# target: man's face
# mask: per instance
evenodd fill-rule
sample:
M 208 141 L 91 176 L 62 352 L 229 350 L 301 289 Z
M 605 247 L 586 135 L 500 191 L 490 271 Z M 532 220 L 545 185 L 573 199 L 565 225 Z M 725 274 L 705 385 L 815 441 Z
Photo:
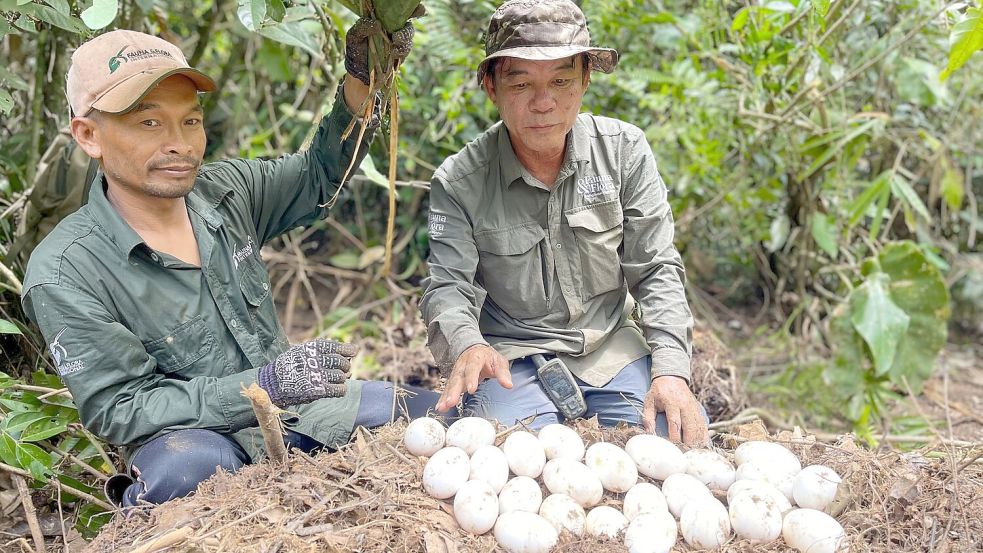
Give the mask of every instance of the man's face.
M 202 111 L 194 84 L 184 76 L 176 75 L 163 80 L 132 110 L 124 114 L 96 113 L 86 119 L 92 122 L 90 141 L 79 141 L 90 156 L 99 159 L 109 182 L 139 194 L 161 198 L 178 198 L 186 196 L 193 188 L 198 169 L 202 162 L 206 141 L 202 120 Z
M 484 81 L 485 90 L 498 109 L 501 118 L 508 129 L 514 149 L 529 154 L 555 154 L 564 149 L 566 136 L 573 126 L 581 107 L 583 96 L 589 83 L 589 75 L 583 71 L 581 55 L 559 60 L 535 61 L 513 58 L 505 58 L 494 66 L 494 79 L 486 74 Z

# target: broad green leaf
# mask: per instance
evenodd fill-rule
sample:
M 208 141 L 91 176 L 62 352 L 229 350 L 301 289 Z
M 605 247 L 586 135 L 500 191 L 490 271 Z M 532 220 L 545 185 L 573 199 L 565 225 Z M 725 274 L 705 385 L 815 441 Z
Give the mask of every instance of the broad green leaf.
M 420 0 L 387 0 L 384 2 L 374 2 L 374 6 L 376 15 L 385 30 L 391 33 L 401 29 L 409 19 L 420 3 Z
M 331 265 L 343 269 L 354 270 L 358 268 L 360 259 L 360 255 L 353 251 L 346 251 L 330 257 L 329 261 Z
M 33 444 L 22 443 L 17 445 L 16 454 L 18 465 L 22 468 L 29 471 L 36 480 L 44 481 L 47 477 L 52 464 L 51 458 L 49 454 L 39 447 Z
M 22 412 L 9 417 L 5 422 L 5 430 L 13 435 L 18 434 L 27 427 L 40 420 L 48 418 L 47 416 L 41 413 L 35 412 Z
M 21 334 L 21 330 L 12 322 L 4 319 L 0 319 L 0 334 Z M 0 90 L 0 112 L 3 112 L 3 97 L 6 91 Z M 6 95 L 9 97 L 9 94 Z
M 833 145 L 826 149 L 806 170 L 802 172 L 796 177 L 799 181 L 803 181 L 831 160 L 851 142 L 855 139 L 865 134 L 881 121 L 878 119 L 871 119 L 861 124 L 848 133 Z
M 39 4 L 28 4 L 21 9 L 22 13 L 32 16 L 39 20 L 49 24 L 77 34 L 84 34 L 89 31 L 82 21 L 74 17 L 62 14 L 50 6 Z
M 891 171 L 885 171 L 869 184 L 855 201 L 848 208 L 849 215 L 848 224 L 849 228 L 855 226 L 859 221 L 867 212 L 870 206 L 879 198 L 890 191 L 890 181 Z
M 931 220 L 931 217 L 923 202 L 905 178 L 898 174 L 894 174 L 891 180 L 891 185 L 892 193 L 926 220 Z
M 825 18 L 829 11 L 831 0 L 812 0 L 812 4 L 817 14 L 823 18 Z
M 268 0 L 268 12 L 271 19 L 277 22 L 282 22 L 286 13 L 286 9 L 283 0 Z
M 961 209 L 962 204 L 965 193 L 963 175 L 961 171 L 954 167 L 952 163 L 947 157 L 943 157 L 943 163 L 944 169 L 941 181 L 941 194 L 951 209 L 956 210 Z
M 880 195 L 877 200 L 870 230 L 870 235 L 873 237 L 877 237 L 879 233 L 880 227 L 884 219 L 884 215 L 887 207 L 888 201 L 891 195 L 891 188 L 889 185 L 884 187 Z
M 17 442 L 7 432 L 0 430 L 0 461 L 13 466 L 18 466 L 18 461 L 16 455 Z
M 376 168 L 371 155 L 366 155 L 363 159 L 359 167 L 367 178 L 373 183 L 386 189 L 389 188 L 388 178 L 379 172 Z
M 955 71 L 964 65 L 975 52 L 983 47 L 983 10 L 979 8 L 968 8 L 964 19 L 954 26 L 950 38 L 950 49 L 947 67 L 941 73 L 940 78 L 943 82 Z
M 11 28 L 10 24 L 4 19 L 0 19 L 0 40 L 3 40 L 6 35 L 10 32 Z
M 118 0 L 94 0 L 92 6 L 83 11 L 80 15 L 82 20 L 90 29 L 97 30 L 101 29 L 111 24 L 115 19 L 119 10 L 119 5 Z
M 261 28 L 266 17 L 266 8 L 267 10 L 266 0 L 238 0 L 237 15 L 241 23 L 250 31 L 256 31 Z
M 828 256 L 835 259 L 838 253 L 837 234 L 837 230 L 833 216 L 816 213 L 812 219 L 811 230 L 813 238 Z
M 891 368 L 901 340 L 909 325 L 910 317 L 893 302 L 888 294 L 888 285 L 891 279 L 886 273 L 878 272 L 869 276 L 866 281 L 850 295 L 851 311 L 851 319 L 856 330 L 864 339 L 872 354 L 876 375 L 882 375 Z
M 50 5 L 53 8 L 60 13 L 67 16 L 70 15 L 70 8 L 69 4 L 67 0 L 44 0 L 46 4 Z
M 772 221 L 770 228 L 770 238 L 767 247 L 770 253 L 776 252 L 784 246 L 791 229 L 791 224 L 787 215 L 783 213 Z
M 281 43 L 293 46 L 299 47 L 316 57 L 322 56 L 321 46 L 311 33 L 298 21 L 289 21 L 261 28 L 257 32 L 263 36 Z
M 731 27 L 731 31 L 740 31 L 747 25 L 753 6 L 749 6 L 740 9 L 735 15 Z
M 34 442 L 46 439 L 52 436 L 58 435 L 67 430 L 67 423 L 56 418 L 45 417 L 33 423 L 23 430 L 19 439 L 25 442 Z
M 29 84 L 21 76 L 0 65 L 0 85 L 8 86 L 12 89 L 25 91 L 29 90 Z M 2 20 L 0 20 L 0 28 L 4 24 Z

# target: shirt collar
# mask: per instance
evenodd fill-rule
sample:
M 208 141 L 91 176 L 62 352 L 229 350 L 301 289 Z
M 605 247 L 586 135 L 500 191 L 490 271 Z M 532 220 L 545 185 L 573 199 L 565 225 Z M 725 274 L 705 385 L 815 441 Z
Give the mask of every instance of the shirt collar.
M 586 127 L 579 115 L 568 136 L 565 154 L 565 159 L 560 171 L 561 175 L 565 173 L 569 174 L 568 170 L 573 163 L 590 162 L 590 143 Z M 498 144 L 501 174 L 503 183 L 508 188 L 525 175 L 526 171 L 517 157 L 511 144 L 507 128 L 501 122 L 498 137 Z
M 88 204 L 93 212 L 96 223 L 103 228 L 110 238 L 123 254 L 129 257 L 137 246 L 145 243 L 143 239 L 135 232 L 110 203 L 105 192 L 106 181 L 104 175 L 99 171 L 97 180 L 89 190 Z M 212 205 L 200 196 L 195 188 L 186 198 L 188 208 L 202 218 L 213 231 L 222 225 L 222 220 Z M 219 200 L 226 197 L 222 195 Z

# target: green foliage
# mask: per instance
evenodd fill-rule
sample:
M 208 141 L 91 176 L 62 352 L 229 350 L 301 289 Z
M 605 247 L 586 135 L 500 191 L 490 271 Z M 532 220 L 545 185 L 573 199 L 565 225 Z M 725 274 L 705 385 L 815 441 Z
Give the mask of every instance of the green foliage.
M 947 66 L 941 75 L 941 80 L 945 80 L 955 71 L 964 65 L 973 53 L 983 48 L 983 11 L 979 8 L 968 8 L 964 18 L 953 28 L 950 40 L 951 47 Z
M 870 421 L 871 417 L 884 412 L 885 401 L 899 392 L 920 392 L 923 383 L 933 372 L 936 355 L 945 343 L 950 312 L 949 294 L 939 269 L 929 261 L 922 249 L 911 241 L 887 244 L 878 256 L 865 260 L 862 281 L 833 314 L 831 324 L 836 354 L 835 362 L 828 368 L 827 376 L 835 393 L 848 401 L 847 416 L 860 426 Z

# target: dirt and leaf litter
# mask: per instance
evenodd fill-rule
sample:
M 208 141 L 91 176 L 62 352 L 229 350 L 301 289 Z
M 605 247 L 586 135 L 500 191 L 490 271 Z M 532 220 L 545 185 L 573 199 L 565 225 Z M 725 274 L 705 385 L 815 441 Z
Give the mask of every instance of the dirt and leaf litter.
M 372 431 L 359 429 L 353 442 L 338 451 L 309 456 L 292 452 L 285 465 L 262 463 L 245 467 L 236 476 L 221 472 L 200 486 L 196 495 L 115 518 L 89 546 L 87 551 L 176 551 L 187 552 L 238 551 L 281 551 L 444 552 L 500 551 L 491 532 L 477 537 L 461 530 L 456 522 L 451 501 L 433 499 L 423 490 L 421 479 L 427 458 L 412 456 L 403 445 L 404 424 L 398 423 Z M 983 539 L 983 447 L 909 452 L 866 450 L 846 435 L 834 443 L 823 443 L 796 430 L 770 435 L 760 421 L 737 426 L 714 438 L 717 451 L 732 459 L 735 448 L 744 441 L 766 439 L 786 445 L 805 465 L 819 464 L 829 466 L 844 478 L 832 512 L 846 531 L 850 551 L 981 551 Z M 602 429 L 591 419 L 574 426 L 587 444 L 603 440 L 621 446 L 640 430 L 633 428 Z M 562 535 L 555 551 L 572 552 L 628 551 L 620 542 Z M 720 551 L 790 551 L 781 539 L 763 545 L 732 538 Z M 620 509 L 624 494 L 606 494 L 602 502 Z M 674 551 L 693 551 L 680 537 Z M 506 440 L 503 431 L 495 443 Z

